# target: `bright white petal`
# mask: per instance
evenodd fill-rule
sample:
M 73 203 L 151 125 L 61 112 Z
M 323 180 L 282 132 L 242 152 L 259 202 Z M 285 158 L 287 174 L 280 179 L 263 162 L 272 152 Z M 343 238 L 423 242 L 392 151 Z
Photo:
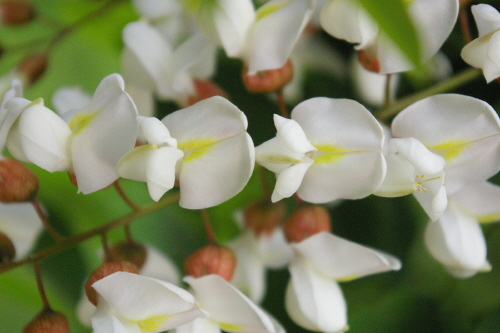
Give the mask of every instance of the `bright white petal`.
M 309 159 L 306 159 L 305 162 L 295 164 L 287 168 L 281 172 L 277 175 L 277 179 L 274 190 L 272 194 L 271 201 L 276 202 L 284 198 L 290 197 L 298 190 L 307 171 L 311 166 L 313 164 L 313 160 Z
M 500 13 L 493 7 L 489 5 L 485 4 L 481 4 L 470 7 L 475 20 L 477 26 L 479 31 L 479 35 L 482 36 L 492 31 L 500 28 Z
M 448 183 L 443 172 L 431 175 L 425 175 L 426 177 L 416 179 L 415 181 L 421 183 L 421 190 L 414 191 L 414 195 L 431 220 L 434 221 L 443 213 L 446 208 L 448 203 L 447 196 L 447 188 L 444 183 Z
M 90 104 L 91 100 L 91 96 L 79 88 L 75 87 L 64 87 L 59 89 L 52 95 L 52 103 L 56 111 L 60 115 L 62 115 L 69 111 L 77 109 L 79 110 Z
M 488 52 L 489 42 L 494 32 L 493 32 L 476 39 L 467 44 L 461 51 L 461 56 L 465 62 L 474 67 L 479 68 L 483 68 L 485 61 L 486 63 Z
M 483 65 L 483 72 L 487 81 L 490 82 L 500 77 L 500 58 L 499 54 L 500 50 L 500 32 L 498 31 L 492 35 L 488 45 L 487 57 Z
M 261 235 L 257 240 L 257 248 L 263 261 L 266 266 L 270 268 L 277 269 L 281 268 L 288 264 L 292 258 L 293 254 L 292 249 L 286 240 L 283 231 L 282 227 L 278 227 L 269 235 Z
M 192 288 L 195 296 L 201 308 L 210 314 L 210 319 L 217 322 L 222 329 L 228 332 L 265 332 L 274 333 L 274 326 L 268 316 L 251 301 L 233 286 L 218 275 L 209 275 L 196 279 L 189 276 L 184 279 Z
M 98 302 L 98 306 L 91 319 L 93 329 L 95 333 L 142 333 L 142 331 L 136 323 L 132 323 L 121 316 L 117 315 L 101 297 Z
M 472 216 L 481 222 L 493 222 L 500 219 L 500 186 L 487 182 L 480 182 L 467 185 L 463 187 L 450 198 L 450 199 L 460 211 L 467 215 Z
M 217 323 L 208 319 L 198 318 L 186 324 L 176 328 L 175 333 L 220 333 L 221 331 Z
M 158 119 L 154 117 L 142 117 L 140 116 L 137 118 L 142 134 L 149 144 L 160 146 L 170 146 L 176 148 L 177 146 L 177 140 L 172 138 L 168 130 L 162 122 Z
M 277 130 L 277 136 L 286 146 L 290 150 L 296 153 L 304 153 L 316 150 L 316 148 L 310 144 L 306 135 L 300 125 L 294 120 L 285 118 L 275 114 L 273 119 Z
M 5 96 L 1 106 L 0 111 L 2 114 L 0 117 L 0 148 L 2 151 L 6 143 L 7 137 L 13 124 L 21 113 L 21 112 L 32 102 L 23 98 L 14 97 L 15 90 L 11 89 L 6 95 L 10 92 L 13 98 L 9 98 L 9 96 Z M 22 158 L 17 158 L 21 160 L 26 161 L 26 157 Z M 21 150 L 20 154 L 25 155 Z M 7 102 L 6 97 L 9 99 Z M 20 150 L 20 148 L 17 149 Z
M 255 148 L 256 158 L 257 163 L 258 163 L 271 171 L 276 173 L 280 173 L 293 164 L 302 163 L 305 159 L 305 154 L 296 152 L 289 149 L 287 145 L 283 141 L 281 137 L 276 137 L 263 143 Z
M 336 281 L 327 277 L 308 264 L 306 260 L 298 255 L 292 262 L 289 268 L 291 275 L 291 279 L 286 291 L 285 302 L 287 311 L 291 318 L 299 325 L 311 331 L 334 332 L 339 332 L 344 330 L 347 326 L 347 310 L 345 301 L 341 289 Z
M 394 257 L 325 232 L 321 232 L 307 238 L 299 243 L 291 244 L 295 251 L 302 256 L 319 271 L 332 279 L 341 280 L 350 280 L 369 275 L 392 270 L 398 270 L 402 267 L 400 261 Z
M 472 218 L 464 215 L 455 210 L 447 209 L 441 216 L 437 222 L 429 223 L 425 233 L 425 242 L 428 249 L 432 255 L 449 269 L 459 272 L 467 271 L 471 272 L 470 276 L 482 269 L 486 262 L 486 243 L 481 229 L 478 223 Z

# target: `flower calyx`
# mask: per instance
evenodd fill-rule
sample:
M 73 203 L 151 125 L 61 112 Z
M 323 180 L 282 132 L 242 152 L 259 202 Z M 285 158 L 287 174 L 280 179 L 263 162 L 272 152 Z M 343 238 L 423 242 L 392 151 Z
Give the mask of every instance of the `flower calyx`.
M 321 232 L 325 232 L 329 233 L 332 232 L 330 215 L 325 207 L 318 205 L 307 205 L 299 208 L 286 220 L 283 227 L 287 241 L 291 243 L 297 243 L 311 236 Z
M 192 254 L 186 259 L 184 268 L 185 274 L 197 278 L 207 275 L 215 274 L 220 276 L 227 281 L 231 280 L 235 270 L 236 264 L 236 258 L 232 250 L 226 247 L 213 244 L 212 245 L 208 245 L 200 249 Z

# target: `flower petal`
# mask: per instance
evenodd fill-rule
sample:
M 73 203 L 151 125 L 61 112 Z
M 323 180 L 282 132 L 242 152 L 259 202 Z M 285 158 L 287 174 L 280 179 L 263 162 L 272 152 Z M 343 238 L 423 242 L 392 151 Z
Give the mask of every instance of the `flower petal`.
M 500 28 L 500 14 L 495 8 L 490 5 L 484 4 L 479 4 L 471 6 L 471 10 L 475 20 L 477 26 L 479 31 L 479 36 L 482 36 L 492 31 Z
M 218 325 L 214 322 L 208 319 L 198 318 L 190 322 L 175 329 L 175 333 L 220 333 L 221 331 Z
M 419 185 L 419 190 L 414 192 L 414 195 L 424 210 L 432 221 L 436 221 L 439 216 L 443 213 L 446 208 L 448 203 L 447 196 L 447 189 L 445 185 L 445 176 L 443 172 L 431 175 L 426 175 L 426 177 L 416 179 L 416 184 Z
M 276 202 L 284 198 L 292 196 L 300 187 L 306 173 L 313 163 L 314 161 L 308 158 L 304 160 L 306 162 L 294 164 L 284 170 L 277 175 L 277 179 L 274 190 L 272 194 L 271 201 Z
M 75 87 L 64 87 L 57 90 L 52 97 L 52 103 L 57 113 L 61 116 L 67 112 L 75 109 L 79 110 L 90 104 L 91 100 L 91 96 L 79 88 Z
M 92 326 L 94 333 L 142 333 L 142 331 L 137 324 L 130 322 L 113 312 L 112 310 L 106 302 L 101 297 L 98 302 L 98 306 L 91 319 Z
M 500 186 L 487 182 L 480 182 L 467 185 L 463 187 L 450 198 L 454 205 L 461 211 L 467 215 L 472 216 L 480 222 L 493 222 L 500 219 L 500 207 L 498 203 L 500 202 Z

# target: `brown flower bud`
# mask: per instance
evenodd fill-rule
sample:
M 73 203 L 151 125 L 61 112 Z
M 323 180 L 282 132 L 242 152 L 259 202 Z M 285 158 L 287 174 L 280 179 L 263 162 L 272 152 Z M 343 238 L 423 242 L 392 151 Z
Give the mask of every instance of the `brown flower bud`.
M 0 23 L 7 25 L 14 26 L 29 22 L 33 19 L 35 15 L 35 11 L 33 5 L 29 1 L 19 0 L 7 0 L 0 2 Z
M 106 263 L 102 265 L 92 272 L 85 285 L 85 289 L 87 297 L 91 303 L 97 306 L 97 301 L 98 299 L 96 290 L 91 286 L 96 282 L 105 277 L 119 271 L 127 272 L 131 273 L 138 274 L 138 270 L 136 266 L 130 262 L 124 261 L 119 262 L 112 262 Z
M 215 83 L 211 81 L 207 80 L 194 80 L 195 91 L 196 91 L 194 95 L 188 96 L 188 106 L 192 105 L 202 100 L 207 99 L 214 96 L 221 96 L 227 98 L 227 93 Z
M 115 244 L 109 248 L 109 253 L 112 257 L 112 261 L 125 261 L 134 264 L 139 271 L 143 266 L 147 257 L 147 252 L 145 246 L 141 244 L 137 243 L 131 243 L 127 241 L 123 241 Z
M 34 198 L 37 192 L 39 184 L 37 176 L 20 162 L 13 159 L 0 159 L 0 202 L 4 202 L 6 203 L 28 201 Z
M 364 50 L 360 50 L 357 54 L 359 62 L 360 62 L 365 69 L 372 72 L 379 73 L 380 71 L 380 64 L 377 58 L 369 52 L 368 52 Z
M 246 88 L 249 92 L 258 93 L 267 93 L 276 92 L 280 90 L 293 79 L 293 66 L 290 59 L 288 60 L 283 67 L 277 69 L 267 70 L 259 72 L 255 75 L 248 75 L 246 66 L 243 69 L 242 76 L 243 82 Z
M 274 203 L 268 200 L 262 200 L 246 207 L 244 211 L 244 220 L 246 227 L 254 231 L 257 236 L 262 234 L 267 235 L 271 234 L 274 230 L 283 220 L 286 212 L 285 202 L 281 201 Z
M 309 205 L 298 208 L 284 223 L 284 231 L 286 239 L 290 242 L 299 242 L 319 232 L 331 232 L 331 221 L 329 213 L 325 208 L 319 205 Z
M 68 176 L 70 181 L 74 186 L 78 187 L 77 179 L 75 174 L 72 172 L 68 172 Z
M 215 245 L 208 245 L 195 252 L 188 257 L 185 262 L 185 274 L 196 278 L 211 274 L 219 275 L 227 281 L 230 281 L 234 273 L 236 263 L 236 259 L 233 251 L 226 247 Z
M 64 314 L 54 311 L 49 308 L 45 308 L 24 327 L 22 333 L 69 333 L 69 328 L 68 321 Z
M 5 234 L 1 232 L 0 233 L 0 265 L 3 264 L 11 262 L 15 257 L 16 251 L 13 243 L 9 237 Z
M 41 54 L 33 54 L 25 57 L 17 67 L 17 72 L 26 80 L 27 84 L 34 84 L 45 72 L 48 66 L 48 55 L 43 53 Z

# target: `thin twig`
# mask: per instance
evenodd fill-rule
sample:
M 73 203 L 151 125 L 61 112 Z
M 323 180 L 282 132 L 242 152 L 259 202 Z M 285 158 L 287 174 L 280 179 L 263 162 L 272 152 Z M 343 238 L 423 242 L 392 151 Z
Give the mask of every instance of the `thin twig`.
M 76 245 L 86 240 L 124 225 L 169 205 L 179 200 L 179 192 L 166 197 L 159 201 L 141 207 L 140 210 L 133 212 L 125 216 L 109 222 L 105 224 L 79 234 L 64 238 L 58 243 L 44 250 L 39 251 L 24 259 L 16 262 L 0 265 L 0 273 L 2 273 L 35 261 L 40 262 L 46 258 L 52 256 Z
M 117 179 L 114 183 L 113 181 L 113 185 L 115 189 L 122 199 L 129 207 L 135 211 L 139 209 L 139 206 L 134 203 L 128 196 L 120 185 L 119 184 Z
M 45 292 L 42 279 L 41 274 L 40 266 L 38 261 L 34 261 L 33 265 L 36 279 L 39 292 L 42 302 L 44 309 L 51 309 L 48 299 Z
M 51 225 L 40 205 L 38 200 L 36 198 L 32 200 L 32 204 L 37 214 L 42 222 L 42 223 L 47 231 L 56 242 L 60 242 L 63 238 L 59 234 Z
M 286 118 L 290 118 L 290 116 L 287 108 L 285 99 L 284 94 L 282 89 L 281 89 L 276 92 L 276 93 L 279 110 L 280 115 Z
M 218 244 L 214 231 L 213 231 L 207 209 L 201 209 L 200 211 L 207 236 L 211 244 Z
M 459 14 L 459 18 L 462 34 L 464 39 L 466 43 L 470 43 L 472 40 L 470 29 L 469 20 L 466 6 L 462 5 L 463 6 L 460 6 Z

